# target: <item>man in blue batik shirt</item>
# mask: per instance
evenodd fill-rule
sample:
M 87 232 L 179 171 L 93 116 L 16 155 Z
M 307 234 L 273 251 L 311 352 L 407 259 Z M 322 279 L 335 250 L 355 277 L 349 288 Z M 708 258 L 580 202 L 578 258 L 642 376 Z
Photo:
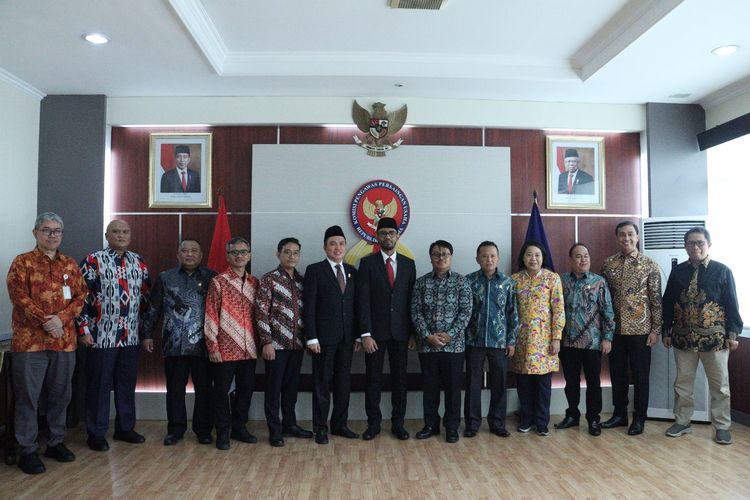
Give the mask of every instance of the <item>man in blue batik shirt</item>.
M 489 384 L 491 396 L 487 420 L 491 433 L 501 437 L 506 437 L 510 435 L 504 426 L 507 407 L 506 386 L 507 359 L 513 356 L 518 329 L 518 316 L 516 304 L 515 289 L 513 280 L 498 270 L 499 250 L 495 242 L 485 241 L 478 245 L 476 259 L 481 269 L 466 276 L 473 293 L 473 311 L 466 338 L 467 351 L 466 360 L 466 375 L 467 383 L 464 404 L 465 428 L 464 437 L 475 437 L 481 422 L 481 396 L 484 362 L 486 357 L 489 367 Z

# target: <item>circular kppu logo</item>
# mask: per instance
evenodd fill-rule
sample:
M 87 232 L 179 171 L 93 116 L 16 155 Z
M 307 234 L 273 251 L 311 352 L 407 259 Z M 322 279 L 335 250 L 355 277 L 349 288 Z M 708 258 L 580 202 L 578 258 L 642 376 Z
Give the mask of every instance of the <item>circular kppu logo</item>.
M 351 203 L 351 220 L 354 228 L 363 240 L 373 244 L 377 244 L 376 233 L 378 221 L 384 217 L 390 217 L 396 220 L 400 235 L 404 232 L 409 222 L 410 215 L 409 202 L 402 190 L 396 185 L 386 180 L 373 180 L 366 183 L 356 190 Z

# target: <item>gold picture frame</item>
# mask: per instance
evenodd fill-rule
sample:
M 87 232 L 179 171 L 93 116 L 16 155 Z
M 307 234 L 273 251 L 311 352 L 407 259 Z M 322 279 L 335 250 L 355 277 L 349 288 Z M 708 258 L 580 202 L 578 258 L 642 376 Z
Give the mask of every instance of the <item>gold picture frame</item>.
M 212 133 L 161 133 L 150 133 L 149 164 L 149 208 L 210 208 L 212 204 L 211 188 L 212 166 Z
M 546 136 L 546 146 L 547 208 L 591 210 L 602 210 L 606 209 L 605 186 L 605 152 L 604 137 L 584 136 Z

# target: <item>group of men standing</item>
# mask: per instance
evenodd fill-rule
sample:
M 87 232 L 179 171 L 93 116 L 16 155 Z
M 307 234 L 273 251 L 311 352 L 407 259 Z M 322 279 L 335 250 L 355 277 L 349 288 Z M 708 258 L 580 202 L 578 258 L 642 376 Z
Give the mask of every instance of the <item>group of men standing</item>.
M 249 241 L 235 237 L 226 244 L 228 269 L 218 274 L 202 266 L 201 244 L 191 239 L 182 240 L 177 251 L 178 267 L 161 272 L 152 290 L 148 268 L 140 256 L 130 251 L 130 227 L 122 220 L 111 221 L 106 230 L 107 248 L 87 256 L 79 265 L 59 252 L 64 221 L 54 213 L 42 213 L 34 224 L 35 249 L 14 259 L 7 280 L 13 311 L 13 377 L 16 400 L 16 437 L 20 448 L 19 467 L 30 475 L 46 470 L 37 453 L 37 411 L 46 413 L 49 431 L 45 456 L 66 463 L 76 458 L 64 445 L 65 410 L 70 400 L 76 342 L 88 348 L 86 367 L 86 422 L 89 448 L 106 452 L 110 391 L 114 388 L 116 413 L 114 439 L 139 444 L 146 439 L 135 431 L 135 386 L 140 345 L 150 354 L 160 318 L 166 379 L 168 427 L 164 445 L 176 445 L 187 431 L 185 388 L 189 376 L 196 390 L 192 428 L 201 444 L 212 444 L 212 427 L 216 429 L 216 448 L 226 451 L 232 439 L 253 444 L 258 439 L 246 430 L 258 356 L 264 357 L 266 369 L 265 410 L 271 446 L 284 446 L 284 437 L 313 438 L 317 444 L 328 444 L 328 433 L 351 439 L 360 437 L 347 426 L 353 350 L 365 350 L 367 428 L 361 437 L 371 441 L 381 432 L 382 415 L 380 408 L 385 356 L 389 358 L 391 394 L 391 433 L 401 441 L 411 438 L 405 427 L 408 349 L 418 350 L 424 381 L 424 426 L 415 436 L 421 440 L 440 433 L 440 388 L 445 390 L 445 441 L 458 442 L 464 367 L 466 361 L 465 437 L 475 437 L 481 422 L 481 391 L 485 359 L 489 362 L 490 409 L 487 418 L 491 433 L 505 438 L 507 359 L 513 356 L 519 326 L 514 281 L 498 270 L 499 252 L 496 244 L 487 240 L 477 247 L 479 270 L 464 277 L 451 269 L 453 246 L 438 239 L 429 248 L 432 270 L 417 280 L 414 260 L 397 253 L 398 227 L 394 218 L 380 218 L 376 233 L 380 251 L 361 259 L 358 270 L 344 262 L 346 239 L 340 226 L 327 228 L 323 240 L 325 259 L 307 267 L 304 278 L 297 270 L 302 245 L 296 238 L 285 238 L 277 244 L 278 267 L 257 279 L 246 270 L 251 257 Z M 690 432 L 692 384 L 699 359 L 706 368 L 712 395 L 712 413 L 718 443 L 730 444 L 727 349 L 735 349 L 742 327 L 731 270 L 709 258 L 710 235 L 704 228 L 692 228 L 684 237 L 689 260 L 673 269 L 662 301 L 659 267 L 637 250 L 638 228 L 631 222 L 622 222 L 615 230 L 620 252 L 605 261 L 601 277 L 591 273 L 587 246 L 578 242 L 569 251 L 572 272 L 563 276 L 566 323 L 561 352 L 569 409 L 557 429 L 579 425 L 580 369 L 586 374 L 589 433 L 627 424 L 629 367 L 635 384 L 635 412 L 628 434 L 642 434 L 647 412 L 650 350 L 663 328 L 665 346 L 675 346 L 678 369 L 675 410 L 676 422 L 666 433 L 675 437 Z M 298 426 L 295 411 L 304 349 L 312 355 L 313 433 Z M 609 351 L 615 411 L 611 419 L 599 424 L 602 402 L 599 378 L 601 354 Z

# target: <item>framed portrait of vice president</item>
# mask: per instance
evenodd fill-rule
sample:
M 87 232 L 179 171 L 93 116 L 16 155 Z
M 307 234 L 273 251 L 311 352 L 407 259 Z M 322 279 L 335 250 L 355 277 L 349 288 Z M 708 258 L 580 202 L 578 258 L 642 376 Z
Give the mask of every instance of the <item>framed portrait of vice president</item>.
M 211 193 L 211 173 L 212 133 L 152 133 L 150 137 L 149 186 L 149 207 L 192 208 L 210 208 L 212 200 Z
M 546 140 L 547 154 L 547 208 L 582 209 L 602 210 L 606 208 L 605 197 L 605 167 L 604 138 L 588 136 L 547 136 Z

